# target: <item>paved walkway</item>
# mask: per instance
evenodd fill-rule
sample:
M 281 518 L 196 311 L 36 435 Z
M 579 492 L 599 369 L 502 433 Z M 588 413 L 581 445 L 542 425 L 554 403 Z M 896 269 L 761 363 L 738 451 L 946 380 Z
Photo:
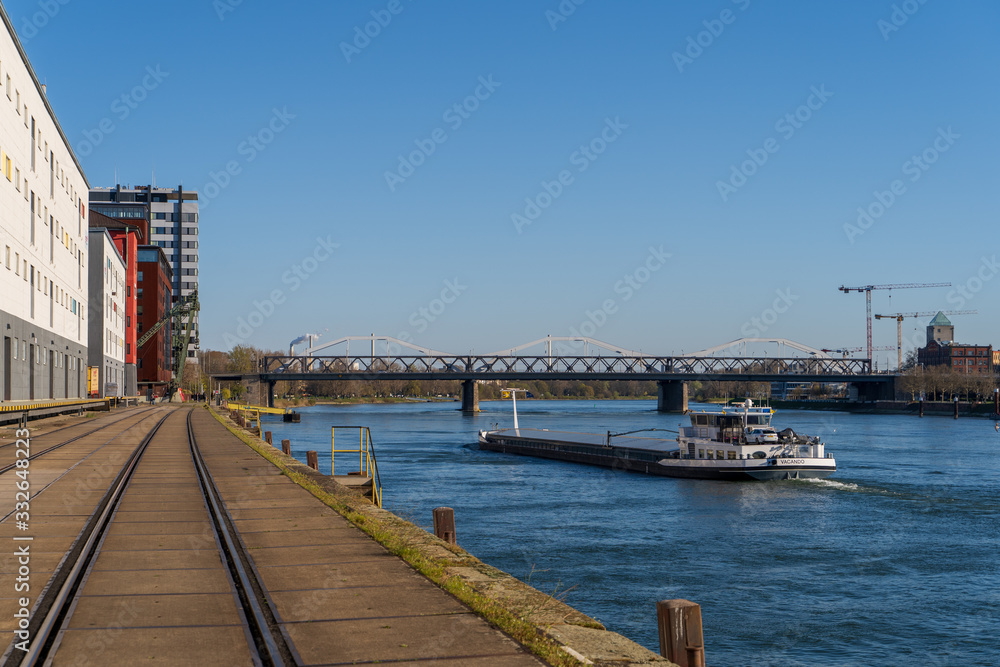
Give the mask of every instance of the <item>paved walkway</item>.
M 285 476 L 229 432 L 202 409 L 194 413 L 195 428 L 206 462 L 258 571 L 286 637 L 294 646 L 303 665 L 361 664 L 382 661 L 428 661 L 436 665 L 537 665 L 542 663 L 444 591 L 418 573 Z

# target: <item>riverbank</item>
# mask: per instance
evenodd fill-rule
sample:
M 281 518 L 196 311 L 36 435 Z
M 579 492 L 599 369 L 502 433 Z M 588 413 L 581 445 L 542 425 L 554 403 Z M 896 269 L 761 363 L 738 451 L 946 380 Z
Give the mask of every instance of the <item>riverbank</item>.
M 775 409 L 835 411 L 862 414 L 903 414 L 920 415 L 920 403 L 913 401 L 878 401 L 862 403 L 843 401 L 828 401 L 806 400 L 797 401 L 776 399 L 768 402 Z M 994 405 L 987 403 L 974 404 L 959 402 L 958 407 L 959 416 L 994 418 Z M 955 408 L 954 402 L 942 401 L 923 401 L 924 416 L 954 416 Z
M 294 408 L 316 405 L 359 405 L 461 402 L 461 398 L 448 396 L 449 397 L 362 397 L 342 398 L 310 397 L 306 399 L 275 399 L 274 403 L 275 407 Z M 656 396 L 626 396 L 607 398 L 586 397 L 578 396 L 561 396 L 557 397 L 546 397 L 518 398 L 519 402 L 528 401 L 644 401 L 656 400 Z M 498 397 L 479 399 L 483 401 L 504 400 Z M 711 402 L 724 402 L 723 398 Z
M 266 443 L 210 407 L 214 417 L 252 449 L 388 550 L 469 607 L 474 612 L 499 628 L 551 665 L 613 664 L 622 666 L 655 664 L 667 667 L 674 664 L 619 634 L 609 631 L 598 621 L 565 604 L 557 593 L 547 594 L 480 560 L 460 547 L 446 543 L 423 529 L 392 513 L 374 506 L 360 495 Z M 655 607 L 650 620 L 655 626 Z

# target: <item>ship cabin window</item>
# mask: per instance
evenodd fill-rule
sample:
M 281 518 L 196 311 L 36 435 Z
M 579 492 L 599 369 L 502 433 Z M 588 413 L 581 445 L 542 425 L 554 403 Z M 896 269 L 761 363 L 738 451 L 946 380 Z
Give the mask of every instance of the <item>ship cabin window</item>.
M 724 450 L 716 450 L 716 459 L 721 460 L 725 459 L 725 454 Z
M 708 415 L 696 415 L 696 425 L 703 426 L 708 425 Z
M 703 449 L 699 449 L 698 452 L 698 458 L 701 459 L 705 458 L 705 450 Z
M 727 452 L 729 461 L 730 460 L 735 460 L 736 458 L 736 452 L 732 450 L 731 450 Z

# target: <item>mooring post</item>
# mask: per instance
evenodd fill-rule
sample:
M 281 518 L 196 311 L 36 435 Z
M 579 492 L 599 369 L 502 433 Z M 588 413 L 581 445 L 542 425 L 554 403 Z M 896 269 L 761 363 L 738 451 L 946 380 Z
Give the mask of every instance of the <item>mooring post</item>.
M 318 458 L 317 451 L 313 450 L 309 450 L 306 452 L 307 456 L 307 465 L 315 470 L 318 470 Z
M 994 410 L 995 414 L 1000 415 L 1000 388 L 995 388 L 994 393 L 995 400 L 994 401 Z
M 701 613 L 700 606 L 696 603 L 681 599 L 659 601 L 657 605 L 657 615 L 660 645 L 660 654 L 681 667 L 705 667 L 705 660 Z
M 264 434 L 264 438 L 268 445 L 274 446 L 273 445 L 272 436 L 272 432 L 267 430 Z
M 958 396 L 954 396 L 954 419 L 958 419 L 959 417 L 959 400 Z
M 923 418 L 924 414 L 924 399 L 922 395 L 919 401 L 919 417 Z
M 439 538 L 449 543 L 457 545 L 457 538 L 455 525 L 454 512 L 453 508 L 447 507 L 438 507 L 433 510 L 433 520 L 434 534 Z
M 284 439 L 281 441 L 282 449 L 283 453 L 290 456 L 291 455 L 290 444 L 290 439 Z

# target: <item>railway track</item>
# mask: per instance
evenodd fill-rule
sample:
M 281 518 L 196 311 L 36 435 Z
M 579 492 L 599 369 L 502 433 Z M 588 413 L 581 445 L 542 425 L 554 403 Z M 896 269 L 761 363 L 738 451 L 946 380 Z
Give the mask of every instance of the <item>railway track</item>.
M 4 667 L 63 663 L 84 655 L 94 664 L 108 664 L 128 657 L 99 655 L 80 650 L 93 636 L 93 619 L 110 619 L 121 613 L 122 597 L 108 594 L 106 580 L 123 570 L 141 578 L 135 564 L 162 573 L 185 563 L 199 578 L 211 577 L 227 582 L 228 592 L 216 587 L 214 594 L 186 594 L 185 570 L 174 569 L 161 599 L 154 601 L 167 603 L 155 620 L 137 611 L 127 631 L 131 647 L 171 662 L 194 661 L 216 664 L 286 665 L 298 662 L 278 627 L 244 546 L 203 459 L 188 410 L 173 410 L 161 418 L 133 451 L 87 523 L 35 609 L 29 630 L 31 646 L 25 654 L 12 643 L 3 657 Z M 202 625 L 175 625 L 167 632 L 173 621 L 162 621 L 162 614 L 171 602 L 187 607 L 192 601 L 213 608 L 212 621 L 202 620 Z M 192 531 L 169 541 L 161 536 L 179 528 L 178 523 L 192 526 Z M 144 608 L 150 601 L 147 593 L 136 604 Z M 220 655 L 193 654 L 197 651 L 221 651 Z M 184 657 L 175 653 L 185 647 L 192 653 Z M 162 639 L 169 634 L 169 647 Z
M 137 412 L 132 412 L 123 416 L 119 419 L 102 424 L 95 428 L 75 436 L 57 444 L 49 446 L 42 450 L 27 457 L 29 461 L 37 459 L 47 454 L 109 428 L 134 417 L 147 415 L 156 408 L 147 408 Z M 22 458 L 16 455 L 22 450 L 19 449 L 15 451 L 15 461 L 11 464 L 0 466 L 0 475 L 1 475 L 15 468 L 17 459 Z M 80 425 L 72 425 L 44 434 L 48 436 L 62 430 L 74 428 Z M 17 443 L 4 444 L 0 449 L 13 446 Z

